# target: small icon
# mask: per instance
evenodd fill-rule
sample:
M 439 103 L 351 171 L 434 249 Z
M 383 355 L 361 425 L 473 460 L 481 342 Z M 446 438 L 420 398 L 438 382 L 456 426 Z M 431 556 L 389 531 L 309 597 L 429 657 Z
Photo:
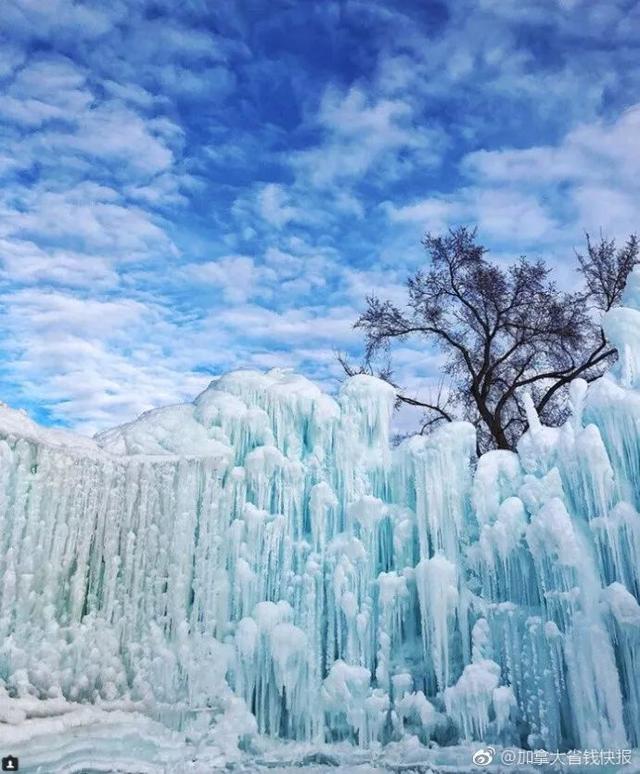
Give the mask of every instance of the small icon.
M 477 749 L 471 758 L 474 764 L 481 767 L 488 766 L 493 761 L 495 754 L 495 749 L 491 747 Z
M 2 758 L 1 762 L 2 766 L 2 771 L 8 771 L 13 772 L 19 770 L 19 762 L 18 758 L 12 755 L 7 756 Z

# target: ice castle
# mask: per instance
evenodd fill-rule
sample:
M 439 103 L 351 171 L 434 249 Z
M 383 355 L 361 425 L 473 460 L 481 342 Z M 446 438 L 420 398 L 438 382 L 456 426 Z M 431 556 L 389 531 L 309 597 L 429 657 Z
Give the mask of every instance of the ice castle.
M 458 422 L 391 447 L 388 431 L 395 397 L 390 386 L 364 374 L 348 379 L 335 400 L 303 378 L 284 371 L 230 373 L 216 380 L 192 403 L 159 409 L 90 440 L 35 425 L 21 412 L 0 408 L 0 695 L 116 706 L 126 701 L 176 730 L 198 721 L 212 730 L 230 727 L 238 740 L 255 733 L 304 741 L 347 741 L 364 748 L 411 736 L 445 746 L 470 740 L 543 749 L 639 747 L 640 739 L 640 272 L 631 275 L 623 306 L 608 313 L 604 329 L 621 354 L 613 371 L 590 386 L 578 380 L 571 387 L 572 418 L 560 429 L 545 428 L 529 406 L 529 429 L 515 452 L 493 451 L 476 460 L 474 427 Z

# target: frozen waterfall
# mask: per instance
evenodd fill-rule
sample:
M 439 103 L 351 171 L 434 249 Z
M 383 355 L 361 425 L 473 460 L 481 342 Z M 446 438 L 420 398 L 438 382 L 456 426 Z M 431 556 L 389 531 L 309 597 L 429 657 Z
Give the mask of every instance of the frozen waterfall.
M 495 450 L 476 460 L 474 428 L 464 423 L 448 424 L 429 437 L 413 437 L 392 450 L 388 432 L 395 394 L 390 386 L 364 374 L 349 379 L 335 400 L 302 377 L 283 371 L 230 373 L 214 381 L 193 403 L 157 409 L 91 440 L 34 425 L 23 413 L 0 407 L 0 720 L 18 726 L 28 714 L 16 707 L 67 701 L 141 710 L 177 731 L 197 728 L 214 739 L 224 731 L 237 742 L 256 733 L 299 740 L 348 740 L 362 748 L 410 736 L 444 745 L 469 740 L 545 749 L 639 747 L 640 743 L 640 273 L 630 278 L 625 307 L 610 312 L 605 331 L 621 354 L 615 370 L 590 387 L 579 381 L 571 385 L 572 418 L 560 429 L 543 428 L 530 407 L 530 428 L 515 453 Z

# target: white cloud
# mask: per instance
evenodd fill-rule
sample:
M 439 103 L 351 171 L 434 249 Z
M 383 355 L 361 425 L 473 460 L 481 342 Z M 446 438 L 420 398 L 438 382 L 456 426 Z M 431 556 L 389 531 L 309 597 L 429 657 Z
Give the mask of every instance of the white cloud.
M 572 130 L 556 145 L 535 146 L 531 148 L 473 152 L 463 160 L 463 168 L 468 176 L 489 186 L 501 186 L 505 196 L 536 198 L 537 219 L 545 209 L 549 217 L 552 210 L 561 211 L 570 222 L 574 235 L 585 230 L 595 231 L 601 227 L 613 236 L 624 238 L 629 232 L 638 228 L 637 204 L 640 199 L 640 103 L 628 109 L 613 122 L 597 121 L 581 125 Z
M 605 3 L 594 3 L 589 0 L 540 0 L 536 3 L 524 3 L 519 0 L 480 0 L 478 7 L 488 13 L 495 19 L 501 19 L 509 22 L 553 25 L 556 30 L 576 36 L 605 35 L 608 40 L 625 39 L 630 35 L 630 15 L 638 12 L 636 5 L 630 9 L 625 0 L 609 0 Z
M 399 11 L 388 21 L 389 33 L 381 48 L 375 71 L 375 82 L 381 93 L 394 98 L 409 99 L 428 113 L 431 105 L 454 97 L 455 109 L 446 116 L 447 129 L 454 138 L 476 139 L 489 128 L 514 121 L 514 130 L 520 135 L 523 129 L 518 120 L 524 111 L 535 114 L 536 120 L 551 127 L 569 127 L 579 120 L 591 120 L 599 114 L 613 92 L 621 90 L 620 73 L 610 64 L 618 56 L 594 47 L 594 41 L 607 38 L 612 50 L 619 43 L 621 59 L 639 8 L 631 10 L 623 0 L 601 3 L 580 0 L 573 9 L 564 8 L 559 0 L 542 0 L 534 4 L 512 0 L 455 1 L 446 2 L 447 22 L 438 26 L 435 34 L 417 22 L 410 10 Z M 548 42 L 549 57 L 527 41 L 527 34 L 533 39 Z
M 549 244 L 557 235 L 559 225 L 548 211 L 541 205 L 536 196 L 525 192 L 508 190 L 502 188 L 474 186 L 460 189 L 453 194 L 444 196 L 434 196 L 409 205 L 398 207 L 390 203 L 385 204 L 391 221 L 418 224 L 424 232 L 440 233 L 456 225 L 465 224 L 478 227 L 481 237 L 510 242 L 515 246 L 534 244 Z
M 580 185 L 572 192 L 571 198 L 576 210 L 576 220 L 584 231 L 596 234 L 601 230 L 609 237 L 616 237 L 619 241 L 623 241 L 632 233 L 638 233 L 640 225 L 640 216 L 638 206 L 640 198 L 640 187 L 634 192 L 604 186 L 592 185 Z
M 379 268 L 359 269 L 344 267 L 341 277 L 340 290 L 358 312 L 362 311 L 367 297 L 373 295 L 381 295 L 395 303 L 402 304 L 406 301 L 406 283 L 407 271 L 404 266 L 400 267 L 396 266 L 393 270 Z
M 126 163 L 128 176 L 132 173 L 151 175 L 167 170 L 172 166 L 174 159 L 173 152 L 165 138 L 156 132 L 153 121 L 145 121 L 136 113 L 115 102 L 110 102 L 88 111 L 78 120 L 77 129 L 73 132 L 46 132 L 41 136 L 40 145 L 49 148 L 55 152 L 69 152 L 82 154 L 90 158 L 119 163 Z M 177 125 L 174 130 L 179 133 Z
M 338 279 L 341 273 L 341 268 L 331 251 L 314 249 L 300 240 L 292 240 L 289 245 L 291 251 L 286 251 L 272 246 L 267 249 L 265 255 L 265 264 L 271 268 L 278 283 L 288 282 L 287 289 L 292 296 L 305 294 L 326 287 L 328 276 Z
M 172 206 L 183 207 L 189 204 L 189 194 L 199 187 L 197 179 L 187 173 L 178 174 L 168 171 L 155 175 L 150 181 L 140 184 L 134 183 L 123 186 L 125 196 L 143 206 L 154 207 L 163 207 Z
M 358 178 L 370 172 L 381 178 L 394 178 L 402 167 L 396 155 L 402 151 L 407 157 L 405 164 L 431 165 L 439 159 L 443 138 L 439 132 L 427 128 L 414 126 L 414 106 L 407 100 L 371 97 L 355 86 L 344 94 L 331 88 L 326 91 L 314 121 L 325 133 L 325 139 L 314 148 L 296 153 L 292 159 L 293 166 L 316 186 L 321 187 Z
M 384 208 L 391 222 L 415 224 L 423 231 L 440 232 L 462 223 L 478 227 L 480 238 L 513 248 L 550 249 L 560 255 L 582 239 L 584 231 L 596 232 L 601 228 L 610 235 L 623 239 L 638 228 L 637 203 L 640 199 L 640 106 L 633 106 L 612 122 L 597 121 L 580 125 L 569 131 L 557 145 L 535 146 L 523 149 L 481 150 L 467 154 L 461 161 L 462 171 L 472 184 L 459 188 L 450 194 L 437 194 L 415 202 L 401 205 L 386 201 Z
M 330 345 L 341 346 L 355 341 L 360 337 L 352 330 L 354 315 L 352 307 L 323 307 L 287 308 L 280 312 L 256 305 L 244 305 L 230 308 L 214 313 L 209 322 L 216 327 L 222 327 L 235 335 L 239 334 L 245 339 L 256 341 L 268 341 L 296 348 L 302 344 L 326 342 Z
M 431 197 L 407 205 L 397 206 L 390 202 L 385 202 L 384 207 L 391 221 L 403 223 L 416 223 L 421 225 L 425 231 L 437 232 L 446 229 L 447 225 L 460 214 L 460 205 L 443 197 Z
M 5 347 L 12 355 L 7 368 L 19 384 L 23 395 L 48 405 L 57 421 L 68 421 L 83 432 L 90 432 L 115 422 L 127 420 L 152 407 L 186 399 L 205 386 L 207 379 L 185 367 L 181 347 L 184 336 L 179 336 L 175 325 L 161 308 L 132 298 L 101 300 L 59 292 L 48 292 L 38 288 L 4 293 L 0 298 L 3 310 L 0 322 L 5 337 Z
M 262 217 L 269 223 L 277 228 L 281 228 L 291 221 L 299 217 L 301 211 L 290 205 L 290 199 L 282 185 L 271 183 L 264 186 L 258 195 L 258 201 L 259 211 Z
M 86 75 L 79 67 L 64 57 L 47 57 L 32 61 L 16 72 L 12 82 L 0 98 L 0 112 L 6 119 L 31 128 L 37 127 L 50 120 L 55 119 L 67 121 L 75 118 L 90 106 L 92 97 L 86 86 Z
M 71 40 L 77 36 L 91 40 L 108 32 L 122 14 L 123 4 L 116 1 L 107 5 L 97 2 L 71 3 L 66 0 L 49 0 L 45 3 L 35 0 L 6 0 L 3 4 L 2 13 L 0 17 L 0 28 L 14 35 L 28 38 L 36 34 L 42 37 L 49 36 Z
M 102 289 L 112 288 L 118 285 L 119 278 L 109 259 L 98 255 L 58 250 L 46 251 L 34 243 L 28 241 L 0 239 L 0 278 L 7 282 L 32 284 L 49 283 L 70 287 Z
M 2 301 L 11 311 L 11 319 L 14 324 L 27 326 L 34 333 L 43 338 L 49 338 L 53 332 L 75 334 L 81 331 L 88 340 L 98 336 L 113 338 L 125 334 L 134 338 L 135 328 L 147 311 L 144 305 L 134 299 L 100 300 L 80 297 L 57 291 L 48 291 L 37 289 L 25 289 L 2 295 Z
M 0 78 L 5 78 L 14 72 L 18 67 L 22 65 L 26 57 L 26 53 L 19 47 L 4 40 L 0 50 Z
M 290 301 L 302 298 L 325 286 L 327 273 L 337 277 L 341 268 L 333 264 L 332 259 L 320 252 L 309 251 L 308 246 L 297 242 L 298 253 L 287 252 L 275 246 L 269 246 L 260 260 L 244 255 L 226 255 L 214 260 L 188 263 L 180 271 L 181 278 L 196 287 L 210 286 L 218 289 L 221 295 L 212 302 L 216 307 L 221 299 L 227 304 L 243 304 L 254 298 L 262 303 L 274 302 L 279 304 L 284 298 Z
M 117 99 L 98 100 L 89 85 L 87 71 L 63 57 L 47 57 L 31 61 L 18 72 L 0 100 L 0 114 L 9 122 L 29 130 L 40 129 L 15 144 L 15 152 L 21 155 L 27 164 L 37 159 L 39 163 L 59 164 L 61 159 L 78 156 L 118 167 L 118 174 L 128 179 L 148 178 L 171 167 L 175 161 L 174 151 L 182 141 L 182 129 L 169 119 L 147 118 Z
M 204 286 L 210 285 L 221 290 L 224 300 L 231 303 L 243 303 L 260 291 L 259 281 L 270 279 L 266 276 L 265 269 L 258 268 L 251 257 L 240 255 L 223 256 L 214 261 L 187 264 L 183 269 L 183 275 L 191 282 Z
M 114 189 L 85 182 L 63 192 L 38 189 L 20 190 L 20 205 L 17 209 L 14 204 L 15 191 L 5 192 L 0 196 L 0 234 L 33 240 L 39 238 L 46 243 L 55 240 L 63 242 L 68 246 L 80 244 L 83 249 L 98 253 L 107 252 L 120 260 L 143 260 L 151 254 L 169 254 L 176 251 L 163 229 L 156 224 L 145 210 L 125 204 Z
M 550 182 L 600 180 L 617 180 L 624 183 L 635 184 L 640 174 L 640 103 L 629 108 L 613 122 L 597 121 L 580 125 L 568 132 L 563 140 L 557 145 L 534 146 L 524 149 L 508 149 L 489 151 L 478 151 L 467 155 L 463 161 L 463 167 L 470 176 L 500 183 Z

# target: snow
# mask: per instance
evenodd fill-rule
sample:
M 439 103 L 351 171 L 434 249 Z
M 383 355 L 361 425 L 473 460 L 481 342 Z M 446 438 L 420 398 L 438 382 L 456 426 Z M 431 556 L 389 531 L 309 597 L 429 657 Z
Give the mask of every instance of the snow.
M 91 440 L 36 425 L 23 413 L 0 405 L 0 745 L 20 751 L 34 771 L 108 770 L 110 755 L 124 771 L 211 771 L 229 764 L 251 772 L 268 765 L 322 765 L 323 756 L 357 770 L 376 759 L 382 770 L 400 760 L 464 771 L 474 750 L 483 745 L 559 749 L 638 747 L 640 740 L 640 400 L 638 365 L 640 279 L 635 273 L 626 296 L 628 305 L 607 317 L 607 329 L 623 354 L 617 368 L 592 386 L 578 380 L 571 388 L 571 416 L 563 428 L 545 429 L 528 403 L 529 429 L 514 452 L 495 451 L 476 459 L 472 425 L 456 422 L 392 448 L 388 429 L 395 396 L 390 385 L 363 374 L 347 380 L 336 399 L 289 371 L 238 371 L 216 379 L 193 403 L 157 409 Z
M 467 665 L 456 684 L 445 689 L 444 698 L 447 711 L 460 727 L 464 740 L 470 740 L 475 738 L 481 739 L 485 738 L 489 722 L 489 712 L 492 704 L 494 693 L 498 688 L 500 676 L 500 666 L 493 661 L 485 659 Z
M 619 350 L 619 360 L 617 367 L 622 387 L 638 387 L 640 383 L 640 344 L 637 338 L 637 333 L 640 328 L 640 310 L 631 308 L 614 308 L 607 315 L 605 325 L 605 332 L 608 338 Z
M 615 582 L 606 587 L 603 592 L 603 597 L 609 606 L 613 615 L 618 623 L 622 626 L 631 627 L 640 627 L 640 606 L 634 596 L 619 582 Z

